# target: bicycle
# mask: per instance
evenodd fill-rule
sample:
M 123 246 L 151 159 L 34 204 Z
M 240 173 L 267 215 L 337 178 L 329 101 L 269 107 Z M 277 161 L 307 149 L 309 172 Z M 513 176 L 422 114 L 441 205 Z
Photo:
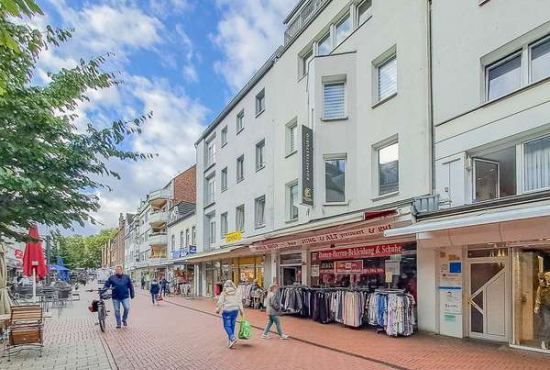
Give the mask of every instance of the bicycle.
M 91 289 L 85 291 L 92 292 L 96 291 L 99 295 L 99 300 L 94 300 L 89 308 L 90 312 L 98 312 L 98 321 L 101 331 L 105 333 L 106 325 L 106 319 L 109 311 L 106 309 L 104 301 L 112 298 L 112 294 L 105 293 L 111 289 L 108 288 L 95 289 L 97 290 Z

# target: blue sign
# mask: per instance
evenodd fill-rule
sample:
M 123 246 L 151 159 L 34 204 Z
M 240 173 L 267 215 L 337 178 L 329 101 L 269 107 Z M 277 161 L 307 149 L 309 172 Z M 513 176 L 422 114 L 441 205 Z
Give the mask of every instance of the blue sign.
M 176 259 L 181 257 L 181 252 L 180 250 L 176 250 L 171 253 L 172 257 L 172 259 Z
M 190 246 L 189 249 L 189 254 L 196 254 L 197 252 L 197 247 L 195 246 Z

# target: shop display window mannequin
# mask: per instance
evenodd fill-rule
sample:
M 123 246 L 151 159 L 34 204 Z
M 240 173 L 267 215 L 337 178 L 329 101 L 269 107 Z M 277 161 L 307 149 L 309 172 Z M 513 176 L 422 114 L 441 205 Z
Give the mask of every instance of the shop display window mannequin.
M 534 314 L 538 314 L 541 316 L 542 324 L 540 329 L 539 336 L 542 340 L 541 347 L 542 349 L 546 350 L 550 349 L 550 271 L 539 275 L 539 286 L 537 290 Z

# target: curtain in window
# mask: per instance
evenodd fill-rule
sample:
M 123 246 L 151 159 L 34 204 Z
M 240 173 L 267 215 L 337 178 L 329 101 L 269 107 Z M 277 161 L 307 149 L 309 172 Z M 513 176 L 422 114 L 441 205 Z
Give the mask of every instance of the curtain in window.
M 378 100 L 381 101 L 389 97 L 397 92 L 397 59 L 395 55 L 389 60 L 379 66 L 378 71 Z
M 265 199 L 258 199 L 256 203 L 256 213 L 255 217 L 257 226 L 261 226 L 264 225 L 265 221 Z
M 531 191 L 550 187 L 550 137 L 547 137 L 526 143 L 524 147 L 524 191 Z
M 324 87 L 324 113 L 323 117 L 326 119 L 330 119 L 343 118 L 345 115 L 345 83 L 339 83 L 337 84 L 326 84 Z
M 245 218 L 244 211 L 244 207 L 241 207 L 237 208 L 237 215 L 236 213 L 237 221 L 236 219 L 237 226 L 237 230 L 240 231 L 244 231 L 244 216 Z

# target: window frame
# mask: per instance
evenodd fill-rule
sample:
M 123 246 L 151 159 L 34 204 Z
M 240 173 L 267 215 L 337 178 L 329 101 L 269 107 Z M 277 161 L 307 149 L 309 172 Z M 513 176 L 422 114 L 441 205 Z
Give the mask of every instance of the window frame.
M 196 226 L 192 226 L 191 231 L 191 245 L 195 246 L 196 244 Z
M 207 207 L 215 203 L 215 190 L 216 185 L 215 180 L 215 176 L 214 174 L 210 175 L 212 176 L 206 177 L 206 190 L 205 195 L 206 193 L 205 202 L 205 206 Z M 210 185 L 212 181 L 212 192 L 210 192 Z
M 188 248 L 190 244 L 190 232 L 189 228 L 187 228 L 185 234 L 185 247 Z
M 535 84 L 550 78 L 550 75 L 543 78 L 537 81 L 533 81 L 532 73 L 533 69 L 532 64 L 533 60 L 532 57 L 532 53 L 533 49 L 541 45 L 546 43 L 550 43 L 550 34 L 547 35 L 527 45 L 528 53 L 528 81 L 527 85 Z
M 485 89 L 484 96 L 485 102 L 489 102 L 496 101 L 517 91 L 525 87 L 524 74 L 524 47 L 519 50 L 517 50 L 507 55 L 506 56 L 484 66 L 484 71 Z M 491 99 L 490 96 L 490 84 L 489 75 L 491 70 L 496 68 L 519 57 L 520 63 L 519 69 L 520 75 L 520 82 L 519 87 L 496 97 Z
M 220 215 L 220 234 L 221 240 L 225 239 L 226 235 L 228 234 L 229 230 L 228 225 L 229 227 L 228 220 L 228 212 L 225 212 Z
M 341 44 L 352 34 L 354 30 L 353 21 L 352 17 L 351 12 L 348 11 L 346 14 L 341 17 L 337 21 L 333 23 L 334 30 L 333 45 L 333 50 L 339 46 Z M 339 27 L 347 21 L 345 20 L 349 21 L 349 31 L 339 42 L 338 37 L 338 27 Z
M 228 127 L 227 125 L 222 128 L 220 136 L 221 136 L 221 146 L 222 148 L 226 146 L 228 142 L 227 138 L 228 136 Z
M 256 172 L 260 171 L 266 167 L 265 154 L 265 139 L 263 139 L 257 143 L 255 147 L 255 164 Z M 262 162 L 259 162 L 259 151 L 261 151 L 261 156 Z
M 255 199 L 254 215 L 254 219 L 255 229 L 259 229 L 265 227 L 266 225 L 266 216 L 265 212 L 266 208 L 266 196 L 264 195 Z M 263 222 L 259 223 L 258 220 L 258 211 L 259 213 L 258 205 L 263 202 Z
M 309 70 L 309 64 L 315 57 L 314 47 L 312 44 L 312 46 L 308 48 L 303 52 L 302 53 L 300 57 L 300 74 L 299 72 L 300 78 L 301 78 L 307 75 Z
M 372 186 L 375 190 L 373 194 L 373 200 L 383 199 L 389 197 L 399 194 L 401 185 L 400 166 L 400 160 L 401 156 L 400 151 L 399 139 L 398 135 L 395 135 L 373 146 L 373 162 Z M 397 189 L 398 190 L 381 194 L 380 189 L 380 151 L 391 146 L 396 144 L 398 145 L 398 170 L 397 174 L 398 176 Z
M 286 184 L 286 212 L 285 210 L 286 217 L 286 221 L 287 223 L 291 222 L 295 222 L 299 220 L 299 207 L 297 207 L 296 217 L 293 217 L 293 209 L 294 205 L 292 201 L 292 190 L 295 186 L 297 189 L 298 205 L 300 204 L 299 199 L 300 194 L 299 187 L 299 183 L 298 179 L 296 179 Z
M 325 81 L 323 81 L 323 107 L 322 112 L 323 114 L 322 121 L 335 121 L 346 120 L 348 111 L 347 106 L 348 102 L 347 85 L 347 78 L 340 78 L 338 79 L 328 79 Z M 344 95 L 343 104 L 343 112 L 342 116 L 336 117 L 325 117 L 326 111 L 325 88 L 328 86 L 334 86 L 336 85 L 343 85 L 343 91 Z
M 206 141 L 206 164 L 205 166 L 206 170 L 210 168 L 216 164 L 216 149 L 215 136 L 213 136 Z M 212 150 L 212 156 L 211 153 L 211 148 Z
M 240 183 L 241 182 L 245 179 L 244 174 L 245 167 L 244 166 L 244 162 L 245 158 L 243 153 L 242 155 L 237 158 L 236 163 L 236 183 Z
M 374 81 L 373 92 L 374 102 L 373 107 L 380 105 L 392 99 L 398 95 L 399 85 L 399 65 L 397 51 L 395 46 L 389 50 L 373 62 L 374 70 L 373 83 Z M 395 59 L 396 67 L 396 76 L 395 91 L 387 96 L 383 98 L 381 97 L 380 74 L 381 68 L 387 65 Z
M 256 96 L 255 98 L 256 116 L 257 117 L 261 115 L 266 109 L 266 101 L 265 88 L 263 88 Z
M 223 192 L 227 191 L 228 187 L 228 167 L 226 167 L 221 170 L 221 176 L 220 174 L 221 179 L 220 180 L 221 192 Z
M 346 180 L 348 171 L 348 157 L 346 153 L 336 154 L 324 155 L 323 158 L 325 175 L 324 178 L 324 188 L 325 194 L 324 201 L 324 205 L 344 205 L 348 203 L 348 190 L 347 192 L 348 185 Z M 327 199 L 328 191 L 327 193 L 326 170 L 326 161 L 335 161 L 337 160 L 342 160 L 345 162 L 344 177 L 344 201 L 330 201 Z
M 216 243 L 216 223 L 215 214 L 214 212 L 206 215 L 206 216 L 208 220 L 208 232 L 209 230 L 208 237 L 208 246 L 211 247 L 212 245 Z
M 245 126 L 245 121 L 244 123 L 245 116 L 245 112 L 243 108 L 237 115 L 236 118 L 236 133 L 237 135 L 241 133 L 244 130 Z
M 550 134 L 544 134 L 546 135 L 541 135 L 524 140 L 518 144 L 521 149 L 520 156 L 521 157 L 516 159 L 517 162 L 519 159 L 519 172 L 520 176 L 517 176 L 516 187 L 518 189 L 517 193 L 520 194 L 519 190 L 521 189 L 521 194 L 529 194 L 544 191 L 550 190 L 550 185 L 542 188 L 530 190 L 525 189 L 526 184 L 525 183 L 525 172 L 526 168 L 525 163 L 525 149 L 526 145 L 532 142 L 539 140 L 546 139 L 550 138 Z M 521 183 L 517 182 L 521 181 Z
M 316 40 L 316 56 L 323 56 L 330 55 L 334 47 L 332 27 L 331 23 L 329 30 Z M 322 44 L 324 40 L 328 40 L 329 44 L 329 49 L 327 53 L 326 54 L 322 54 L 319 52 L 319 48 L 321 44 Z
M 355 28 L 357 29 L 358 28 L 365 23 L 373 16 L 372 9 L 373 7 L 372 0 L 365 0 L 361 2 L 360 2 L 355 5 L 355 10 L 356 24 Z M 368 9 L 367 7 L 366 13 L 367 13 L 366 19 L 362 22 L 361 23 L 360 18 L 361 14 L 359 12 L 360 7 L 370 1 L 370 5 Z
M 185 245 L 184 242 L 184 235 L 183 231 L 184 230 L 180 231 L 180 250 L 183 249 L 184 245 Z
M 243 233 L 245 232 L 246 220 L 245 215 L 245 206 L 246 205 L 242 204 L 235 208 L 235 231 Z M 242 225 L 239 225 L 239 217 L 242 213 Z M 241 227 L 238 226 L 243 226 Z
M 293 120 L 285 125 L 285 157 L 289 157 L 298 152 L 298 124 L 297 120 Z M 295 130 L 294 140 L 292 140 L 292 131 Z

